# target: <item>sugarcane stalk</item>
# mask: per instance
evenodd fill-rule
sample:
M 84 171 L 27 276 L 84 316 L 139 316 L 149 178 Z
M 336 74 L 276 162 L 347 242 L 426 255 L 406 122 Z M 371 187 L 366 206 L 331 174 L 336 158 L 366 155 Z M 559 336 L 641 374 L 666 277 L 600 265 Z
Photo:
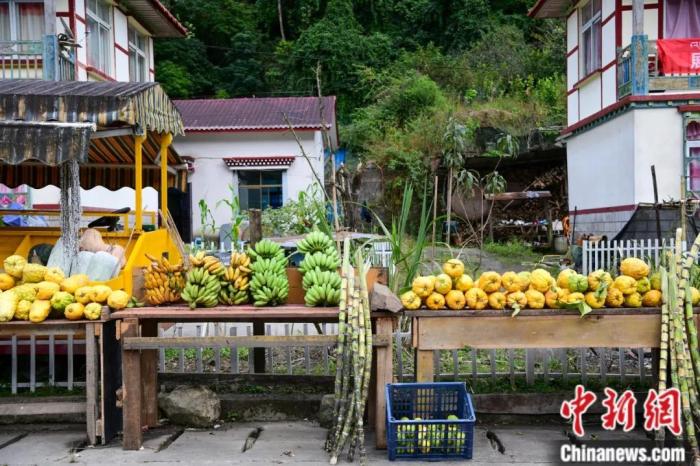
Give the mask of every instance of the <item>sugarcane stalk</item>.
M 661 315 L 661 329 L 660 342 L 659 361 L 658 384 L 658 392 L 660 393 L 666 390 L 668 373 L 669 339 L 669 326 L 668 275 L 666 268 L 663 266 L 659 269 L 660 274 L 662 298 Z M 656 439 L 659 444 L 663 444 L 665 436 L 665 429 L 659 429 L 656 433 Z
M 358 444 L 364 436 L 363 422 L 362 397 L 362 389 L 363 383 L 362 378 L 364 374 L 363 366 L 365 355 L 365 308 L 363 300 L 360 297 L 358 291 L 358 312 L 356 318 L 358 332 L 357 351 L 354 360 L 354 391 L 353 402 L 355 405 L 355 421 L 352 426 L 353 430 L 352 440 L 348 453 L 348 459 L 350 462 L 354 461 L 355 452 Z M 362 282 L 362 273 L 363 267 L 362 263 L 356 262 L 359 269 L 359 281 Z
M 679 248 L 677 245 L 675 261 L 671 261 L 671 270 L 669 286 L 669 297 L 670 309 L 672 313 L 671 318 L 672 329 L 671 333 L 672 367 L 671 374 L 673 386 L 677 387 L 681 394 L 681 404 L 686 436 L 694 459 L 700 458 L 700 452 L 696 435 L 688 384 L 687 362 L 685 355 L 683 341 L 683 333 L 684 327 L 679 305 L 679 297 L 683 296 L 678 294 L 678 266 L 680 265 Z M 680 243 L 677 230 L 676 238 Z
M 343 366 L 345 349 L 346 325 L 346 320 L 348 301 L 348 290 L 350 265 L 349 260 L 349 238 L 345 238 L 343 245 L 343 255 L 341 287 L 341 295 L 339 304 L 338 325 L 338 336 L 335 380 L 334 389 L 334 411 L 333 420 L 338 419 L 341 407 L 343 403 L 342 394 Z M 325 449 L 330 452 L 333 444 L 338 432 L 337 424 L 328 431 Z
M 344 398 L 348 401 L 346 411 L 344 418 L 338 417 L 338 424 L 342 427 L 337 441 L 332 450 L 330 464 L 334 466 L 337 462 L 338 456 L 342 451 L 349 436 L 354 414 L 355 404 L 352 399 L 348 400 L 347 399 L 348 393 L 344 393 Z M 350 325 L 350 332 L 352 344 L 350 352 L 346 352 L 350 356 L 356 354 L 358 345 L 357 313 L 359 309 L 359 299 L 358 294 L 354 288 L 354 281 L 353 279 L 352 296 L 352 306 L 349 314 L 348 321 Z M 351 364 L 349 360 L 346 371 L 347 390 L 349 391 L 350 373 Z
M 679 285 L 684 293 L 685 299 L 685 318 L 688 336 L 690 353 L 694 368 L 696 388 L 700 386 L 700 380 L 697 378 L 700 377 L 700 352 L 698 349 L 698 332 L 693 313 L 690 277 L 690 270 L 696 259 L 700 250 L 700 236 L 697 236 L 683 264 L 682 275 L 683 285 Z
M 373 339 L 371 323 L 371 312 L 367 282 L 367 275 L 369 267 L 362 259 L 361 251 L 359 254 L 361 266 L 360 273 L 360 285 L 361 297 L 363 302 L 366 334 L 365 337 L 365 349 L 363 362 L 364 368 L 363 382 L 361 404 L 361 413 L 364 414 L 369 391 L 373 353 Z M 362 432 L 362 436 L 360 440 L 360 464 L 363 466 L 367 464 L 367 457 L 364 439 L 364 432 Z

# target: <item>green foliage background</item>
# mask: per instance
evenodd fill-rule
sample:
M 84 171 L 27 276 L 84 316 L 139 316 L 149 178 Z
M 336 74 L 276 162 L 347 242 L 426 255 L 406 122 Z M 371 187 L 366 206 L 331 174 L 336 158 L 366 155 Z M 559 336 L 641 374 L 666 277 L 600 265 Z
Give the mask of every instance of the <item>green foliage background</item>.
M 191 31 L 187 39 L 161 39 L 156 42 L 156 76 L 172 98 L 316 95 L 315 68 L 321 65 L 323 94 L 336 96 L 342 144 L 362 160 L 378 162 L 387 178 L 387 189 L 399 196 L 407 180 L 421 187 L 434 160 L 442 158 L 442 142 L 447 122 L 452 119 L 470 128 L 491 127 L 513 136 L 523 136 L 535 128 L 551 128 L 565 123 L 565 29 L 562 20 L 532 20 L 526 16 L 532 0 L 169 0 L 165 4 Z M 283 41 L 277 7 L 281 5 L 285 37 Z

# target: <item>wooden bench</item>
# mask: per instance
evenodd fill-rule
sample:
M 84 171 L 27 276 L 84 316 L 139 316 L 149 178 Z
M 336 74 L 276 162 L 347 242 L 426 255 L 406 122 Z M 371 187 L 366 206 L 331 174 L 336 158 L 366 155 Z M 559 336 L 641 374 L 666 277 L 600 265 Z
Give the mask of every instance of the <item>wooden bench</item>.
M 301 305 L 289 304 L 280 307 L 258 308 L 249 305 L 239 306 L 220 306 L 215 308 L 191 310 L 185 306 L 154 307 L 123 310 L 112 314 L 112 319 L 117 319 L 122 347 L 123 411 L 123 447 L 127 450 L 138 450 L 142 444 L 142 428 L 156 426 L 158 422 L 157 388 L 158 356 L 157 348 L 182 348 L 201 346 L 216 348 L 235 347 L 245 347 L 256 348 L 254 357 L 256 372 L 264 371 L 265 357 L 263 348 L 298 346 L 335 346 L 336 335 L 290 336 L 264 336 L 265 323 L 335 323 L 338 318 L 338 308 L 311 308 Z M 393 357 L 391 339 L 396 316 L 387 312 L 373 312 L 372 317 L 374 335 L 373 388 L 368 411 L 371 425 L 375 427 L 378 448 L 386 448 L 386 431 L 384 386 L 393 380 Z M 175 337 L 158 337 L 158 324 L 177 322 L 253 322 L 253 336 Z
M 437 350 L 455 350 L 467 347 L 479 349 L 525 348 L 627 347 L 632 348 L 658 348 L 660 343 L 660 308 L 619 308 L 594 310 L 582 318 L 577 310 L 522 310 L 517 317 L 511 317 L 512 310 L 490 310 L 436 311 L 428 310 L 404 311 L 412 320 L 412 345 L 416 351 L 416 381 L 421 382 L 434 381 L 435 373 L 433 352 Z M 700 309 L 696 308 L 696 323 Z

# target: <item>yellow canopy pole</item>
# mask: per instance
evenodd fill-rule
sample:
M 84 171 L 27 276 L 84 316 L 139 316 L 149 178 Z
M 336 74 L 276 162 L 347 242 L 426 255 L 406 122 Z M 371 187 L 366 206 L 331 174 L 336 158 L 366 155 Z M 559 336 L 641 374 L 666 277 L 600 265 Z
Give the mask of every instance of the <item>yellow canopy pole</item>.
M 168 208 L 168 184 L 167 175 L 168 153 L 168 148 L 172 141 L 173 137 L 171 133 L 166 133 L 161 137 L 160 150 L 161 185 L 161 210 L 164 217 L 167 216 Z
M 143 143 L 146 139 L 146 135 L 135 135 L 135 187 L 134 185 L 135 193 L 135 208 L 136 216 L 134 229 L 138 232 L 142 231 L 143 215 L 142 195 L 143 187 L 143 181 L 142 177 L 143 167 L 143 158 L 142 153 Z

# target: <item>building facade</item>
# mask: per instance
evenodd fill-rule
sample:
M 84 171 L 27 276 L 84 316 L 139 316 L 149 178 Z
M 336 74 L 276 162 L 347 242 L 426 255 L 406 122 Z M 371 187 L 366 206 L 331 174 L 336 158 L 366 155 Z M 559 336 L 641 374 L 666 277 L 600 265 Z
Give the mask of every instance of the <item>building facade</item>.
M 616 237 L 640 205 L 654 202 L 654 188 L 650 167 L 655 166 L 659 201 L 680 200 L 682 182 L 691 194 L 700 191 L 700 152 L 700 133 L 698 123 L 700 107 L 694 103 L 700 96 L 700 43 L 696 38 L 700 37 L 700 3 L 687 0 L 585 0 L 578 2 L 563 0 L 539 0 L 529 14 L 537 18 L 565 18 L 567 33 L 567 127 L 562 133 L 567 150 L 569 209 L 571 216 L 576 211 L 576 232 Z
M 174 101 L 185 122 L 185 136 L 175 138 L 173 144 L 178 153 L 191 161 L 190 188 L 193 210 L 198 212 L 197 204 L 203 199 L 212 211 L 216 225 L 230 223 L 230 209 L 221 200 L 237 196 L 242 210 L 280 207 L 290 199 L 298 199 L 300 192 L 310 192 L 310 187 L 324 181 L 324 153 L 329 144 L 335 149 L 337 145 L 335 110 L 335 97 L 292 97 L 288 98 L 253 98 L 210 100 L 190 100 Z M 193 235 L 202 235 L 202 225 L 199 214 L 193 213 L 192 218 Z M 324 143 L 324 132 L 328 139 Z
M 187 31 L 162 4 L 159 0 L 50 0 L 44 1 L 22 0 L 0 0 L 0 79 L 33 79 L 95 81 L 149 82 L 155 81 L 153 53 L 155 39 L 163 37 L 184 37 Z M 83 192 L 83 205 L 87 208 L 109 208 L 134 207 L 134 191 L 127 187 L 115 192 L 99 187 Z M 49 186 L 41 189 L 21 188 L 15 190 L 25 195 L 26 207 L 38 208 L 55 206 L 59 198 L 59 187 Z M 144 203 L 147 210 L 158 211 L 158 194 L 153 188 L 144 188 Z

